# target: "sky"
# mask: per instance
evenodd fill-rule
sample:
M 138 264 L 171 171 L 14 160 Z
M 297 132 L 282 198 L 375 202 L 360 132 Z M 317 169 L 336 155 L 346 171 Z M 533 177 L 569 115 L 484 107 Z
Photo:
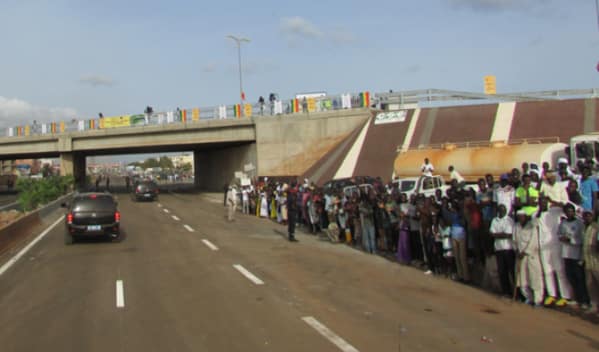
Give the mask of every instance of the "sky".
M 140 113 L 149 104 L 157 111 L 238 103 L 239 83 L 237 48 L 234 42 L 225 37 L 230 34 L 251 39 L 241 47 L 244 91 L 250 103 L 274 91 L 286 99 L 303 92 L 323 91 L 333 94 L 364 91 L 379 92 L 432 88 L 482 92 L 484 75 L 496 75 L 498 93 L 598 87 L 599 33 L 595 0 L 382 0 L 371 2 L 344 0 L 285 2 L 271 0 L 202 2 L 191 0 L 0 0 L 0 128 L 31 123 L 96 117 L 100 111 L 105 116 Z

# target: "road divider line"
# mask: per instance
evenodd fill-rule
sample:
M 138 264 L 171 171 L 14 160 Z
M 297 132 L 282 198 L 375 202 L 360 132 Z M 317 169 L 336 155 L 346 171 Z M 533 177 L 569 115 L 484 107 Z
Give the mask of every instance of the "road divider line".
M 189 225 L 185 225 L 183 226 L 187 231 L 191 232 L 195 232 L 193 228 L 192 229 Z
M 176 221 L 180 221 L 180 218 L 176 217 L 178 216 L 172 215 L 172 218 Z
M 0 267 L 0 276 L 2 275 L 11 267 L 44 237 L 57 225 L 64 220 L 64 215 L 62 215 L 52 224 L 47 228 L 30 243 L 20 251 L 14 256 L 6 263 Z
M 208 240 L 206 239 L 202 239 L 202 241 L 205 245 L 211 249 L 211 250 L 216 251 L 218 250 L 218 247 L 213 244 Z
M 168 214 L 169 213 L 171 212 L 169 210 L 165 208 L 166 209 L 163 209 L 164 212 Z
M 123 281 L 121 280 L 117 280 L 116 283 L 116 307 L 119 308 L 123 308 L 125 307 L 124 290 Z
M 257 277 L 246 269 L 241 265 L 237 264 L 236 264 L 232 266 L 237 270 L 243 275 L 255 284 L 258 285 L 262 285 L 265 283 Z
M 360 352 L 356 348 L 351 345 L 333 332 L 324 325 L 314 318 L 310 316 L 304 317 L 301 319 L 313 328 L 324 337 L 331 342 L 337 346 L 341 351 L 346 352 Z

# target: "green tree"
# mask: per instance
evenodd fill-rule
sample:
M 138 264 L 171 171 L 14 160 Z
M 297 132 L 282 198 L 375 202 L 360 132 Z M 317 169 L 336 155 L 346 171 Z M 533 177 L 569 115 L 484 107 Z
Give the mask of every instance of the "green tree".
M 159 165 L 163 170 L 166 169 L 173 169 L 174 167 L 174 163 L 173 165 L 172 159 L 166 156 L 164 156 L 160 158 Z
M 182 167 L 180 167 L 183 172 L 190 172 L 192 170 L 192 166 L 191 163 L 185 163 L 180 166 Z

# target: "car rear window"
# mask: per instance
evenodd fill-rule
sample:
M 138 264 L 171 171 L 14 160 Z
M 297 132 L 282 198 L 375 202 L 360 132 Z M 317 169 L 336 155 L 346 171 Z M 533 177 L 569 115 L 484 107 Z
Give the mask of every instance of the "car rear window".
M 115 202 L 111 196 L 99 195 L 92 195 L 88 196 L 80 197 L 74 199 L 73 204 L 73 210 L 78 211 L 105 210 L 109 211 L 115 208 Z

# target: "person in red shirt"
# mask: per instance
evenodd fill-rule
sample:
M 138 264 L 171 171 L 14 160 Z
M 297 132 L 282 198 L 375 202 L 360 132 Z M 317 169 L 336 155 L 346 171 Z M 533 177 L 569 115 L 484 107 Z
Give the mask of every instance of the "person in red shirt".
M 484 259 L 483 244 L 481 240 L 481 235 L 482 215 L 478 205 L 475 200 L 475 196 L 468 194 L 465 199 L 464 205 L 464 209 L 467 225 L 467 240 L 468 248 L 472 250 L 478 263 L 484 264 Z

